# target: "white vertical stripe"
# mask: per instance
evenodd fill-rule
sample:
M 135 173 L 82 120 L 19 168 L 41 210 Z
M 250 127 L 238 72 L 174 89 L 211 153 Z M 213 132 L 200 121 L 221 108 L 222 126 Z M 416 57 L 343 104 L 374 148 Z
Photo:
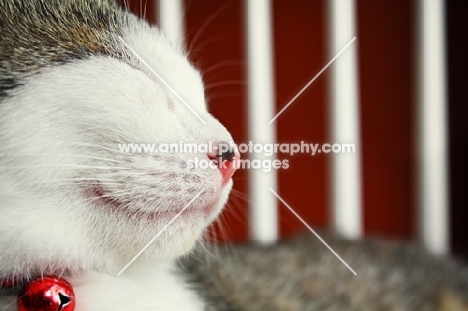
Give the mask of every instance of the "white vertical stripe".
M 447 135 L 447 111 L 445 57 L 444 0 L 418 0 L 418 32 L 419 46 L 418 52 L 419 68 L 418 77 L 419 109 L 418 113 L 419 125 L 418 139 L 419 147 L 419 174 L 418 179 L 419 183 L 420 225 L 420 235 L 425 245 L 431 252 L 439 254 L 447 253 L 449 249 L 448 242 L 448 208 Z
M 179 47 L 184 48 L 184 30 L 183 11 L 183 7 L 182 0 L 159 0 L 159 26 L 162 31 L 172 43 Z
M 358 94 L 357 55 L 357 44 L 353 43 L 332 65 L 331 80 L 331 143 L 354 143 L 356 147 L 356 154 L 334 154 L 332 162 L 332 190 L 333 226 L 336 231 L 348 238 L 359 238 L 362 234 L 361 178 L 360 159 L 360 140 Z M 330 58 L 335 56 L 356 34 L 355 19 L 355 0 L 330 0 L 329 6 L 330 34 Z
M 271 5 L 269 0 L 245 0 L 247 20 L 248 71 L 248 109 L 249 139 L 255 143 L 275 143 L 275 124 L 268 124 L 274 115 L 273 76 L 271 28 Z M 250 210 L 250 233 L 252 239 L 264 243 L 270 243 L 276 241 L 278 235 L 277 216 L 277 198 L 270 193 L 269 188 L 276 189 L 276 173 L 274 169 L 267 173 L 259 169 L 249 169 L 249 178 L 251 203 Z M 250 160 L 272 159 L 260 154 L 252 153 Z

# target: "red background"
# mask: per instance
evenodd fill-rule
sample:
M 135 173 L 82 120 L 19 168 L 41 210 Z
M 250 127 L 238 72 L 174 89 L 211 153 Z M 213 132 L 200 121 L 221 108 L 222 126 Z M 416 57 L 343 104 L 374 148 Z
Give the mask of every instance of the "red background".
M 415 100 L 414 96 L 415 68 L 415 2 L 403 0 L 357 0 L 357 38 L 360 102 L 364 227 L 366 235 L 408 239 L 415 238 L 416 231 L 415 180 Z M 231 132 L 237 143 L 247 142 L 246 66 L 244 0 L 185 0 L 185 13 L 186 44 L 192 61 L 203 72 L 211 111 Z M 327 51 L 327 1 L 323 0 L 272 0 L 272 10 L 276 108 L 278 112 L 331 58 Z M 330 191 L 329 182 L 330 156 L 322 154 L 312 157 L 308 155 L 280 156 L 290 160 L 290 169 L 278 171 L 278 192 L 313 228 L 326 228 L 330 221 Z M 277 141 L 287 143 L 306 141 L 316 143 L 329 142 L 328 75 L 326 70 L 277 120 Z M 247 171 L 243 170 L 234 174 L 235 189 L 223 218 L 223 225 L 216 228 L 214 236 L 217 240 L 246 240 L 248 236 L 248 188 Z M 467 96 L 460 86 L 450 84 L 451 139 L 466 140 L 468 135 L 461 116 L 468 116 L 467 108 L 462 108 L 457 96 Z M 280 204 L 280 232 L 283 237 L 305 230 L 302 224 Z M 468 10 L 466 3 L 462 6 L 465 11 L 460 12 L 457 1 L 448 1 L 448 13 L 451 17 L 448 29 L 458 34 L 459 26 L 467 28 L 465 17 Z M 453 245 L 459 254 L 468 253 L 463 236 L 467 233 L 464 225 L 452 218 Z M 461 189 L 460 178 L 454 171 L 468 154 L 466 147 L 455 155 L 452 143 L 451 156 L 451 184 L 453 189 Z M 466 220 L 466 208 L 461 209 L 461 195 L 467 191 L 451 191 L 452 212 Z M 450 83 L 462 75 L 466 83 L 466 59 L 462 66 L 451 59 L 449 63 Z M 449 54 L 467 58 L 456 51 L 463 50 L 459 43 L 465 37 L 449 33 Z M 148 0 L 147 15 L 151 23 L 156 23 L 156 7 Z M 138 14 L 140 10 L 140 0 L 130 1 L 131 9 Z M 450 23 L 458 23 L 455 28 Z

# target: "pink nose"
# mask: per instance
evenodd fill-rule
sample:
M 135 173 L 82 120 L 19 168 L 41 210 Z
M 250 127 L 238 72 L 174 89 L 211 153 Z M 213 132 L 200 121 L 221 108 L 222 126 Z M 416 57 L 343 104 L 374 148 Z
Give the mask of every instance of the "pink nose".
M 208 158 L 214 162 L 215 162 L 222 176 L 223 180 L 223 184 L 227 183 L 233 175 L 237 168 L 236 161 L 240 159 L 240 154 L 233 148 L 232 148 L 227 144 L 223 143 L 219 143 L 214 149 L 213 153 L 208 153 Z

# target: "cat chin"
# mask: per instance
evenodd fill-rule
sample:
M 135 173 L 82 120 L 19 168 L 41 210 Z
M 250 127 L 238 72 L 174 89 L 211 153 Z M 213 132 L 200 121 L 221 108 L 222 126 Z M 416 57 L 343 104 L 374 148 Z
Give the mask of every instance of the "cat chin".
M 129 261 L 143 249 L 145 250 L 136 261 L 139 264 L 152 266 L 157 261 L 175 259 L 190 252 L 197 242 L 202 239 L 203 234 L 211 223 L 218 217 L 227 201 L 233 183 L 231 179 L 223 188 L 215 204 L 211 206 L 203 208 L 199 206 L 192 210 L 189 205 L 186 210 L 178 215 L 174 213 L 170 213 L 154 222 L 150 219 L 139 218 L 139 223 L 129 222 L 124 226 L 120 227 L 118 232 L 110 226 L 106 228 L 111 229 L 103 234 L 105 235 L 112 234 L 113 229 L 116 238 L 105 244 L 103 248 L 107 252 L 105 257 L 109 257 L 104 261 L 106 266 L 111 262 L 118 263 L 117 265 L 125 264 Z M 115 223 L 115 220 L 110 219 L 110 224 Z
M 60 274 L 64 271 L 75 271 L 79 273 L 92 270 L 109 274 L 116 274 L 148 244 L 151 243 L 141 254 L 134 264 L 148 267 L 153 266 L 159 262 L 174 259 L 190 252 L 193 247 L 201 238 L 205 230 L 220 213 L 227 200 L 232 184 L 232 179 L 224 186 L 212 211 L 208 214 L 191 212 L 183 213 L 168 226 L 170 219 L 161 219 L 156 222 L 141 218 L 134 222 L 125 221 L 120 217 L 105 212 L 101 214 L 96 211 L 86 210 L 84 206 L 75 206 L 71 203 L 59 205 L 50 198 L 31 201 L 30 196 L 20 192 L 12 194 L 14 199 L 4 201 L 5 218 L 0 219 L 0 224 L 8 235 L 0 238 L 0 249 L 9 250 L 1 255 L 0 270 L 6 275 L 12 275 L 21 271 L 21 277 L 33 276 L 40 272 L 46 274 Z M 17 257 L 28 253 L 28 260 L 17 261 Z M 17 222 L 11 221 L 16 213 L 20 215 Z M 26 213 L 32 206 L 36 207 L 34 213 Z M 164 229 L 160 236 L 156 235 Z

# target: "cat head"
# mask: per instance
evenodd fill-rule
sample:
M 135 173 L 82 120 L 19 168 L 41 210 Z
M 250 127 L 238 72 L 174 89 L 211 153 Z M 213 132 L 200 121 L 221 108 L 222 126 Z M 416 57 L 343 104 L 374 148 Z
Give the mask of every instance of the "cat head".
M 110 12 L 97 14 L 92 6 L 80 7 L 75 3 L 52 1 L 47 6 L 61 14 L 68 12 L 77 16 L 73 29 L 84 29 L 81 34 L 59 25 L 52 31 L 66 32 L 55 37 L 89 36 L 88 41 L 82 38 L 69 45 L 82 44 L 81 50 L 74 46 L 64 50 L 67 42 L 50 42 L 46 39 L 30 42 L 31 66 L 27 65 L 27 55 L 16 55 L 2 60 L 13 63 L 21 58 L 21 70 L 10 70 L 4 66 L 15 83 L 1 98 L 0 109 L 1 196 L 3 200 L 0 204 L 0 248 L 7 251 L 0 255 L 0 270 L 3 274 L 43 272 L 53 273 L 57 269 L 106 269 L 116 271 L 152 241 L 137 261 L 142 263 L 177 257 L 190 249 L 220 212 L 227 200 L 232 184 L 233 167 L 221 168 L 194 165 L 195 161 L 218 162 L 216 148 L 220 143 L 233 140 L 230 134 L 207 110 L 202 79 L 183 53 L 168 42 L 158 29 L 150 27 L 117 7 L 106 8 Z M 162 144 L 208 146 L 213 148 L 155 152 Z M 105 19 L 118 16 L 106 29 L 93 28 L 93 19 Z M 42 43 L 47 57 L 40 58 L 34 53 Z M 134 150 L 145 143 L 151 150 Z M 18 40 L 18 44 L 27 46 L 28 33 L 25 40 Z M 233 154 L 230 150 L 226 158 L 229 166 Z M 15 30 L 7 29 L 6 36 L 13 36 Z M 90 21 L 83 21 L 78 18 L 87 14 Z M 40 14 L 38 10 L 24 14 Z M 49 16 L 42 16 L 46 23 Z M 36 64 L 41 59 L 46 63 Z

